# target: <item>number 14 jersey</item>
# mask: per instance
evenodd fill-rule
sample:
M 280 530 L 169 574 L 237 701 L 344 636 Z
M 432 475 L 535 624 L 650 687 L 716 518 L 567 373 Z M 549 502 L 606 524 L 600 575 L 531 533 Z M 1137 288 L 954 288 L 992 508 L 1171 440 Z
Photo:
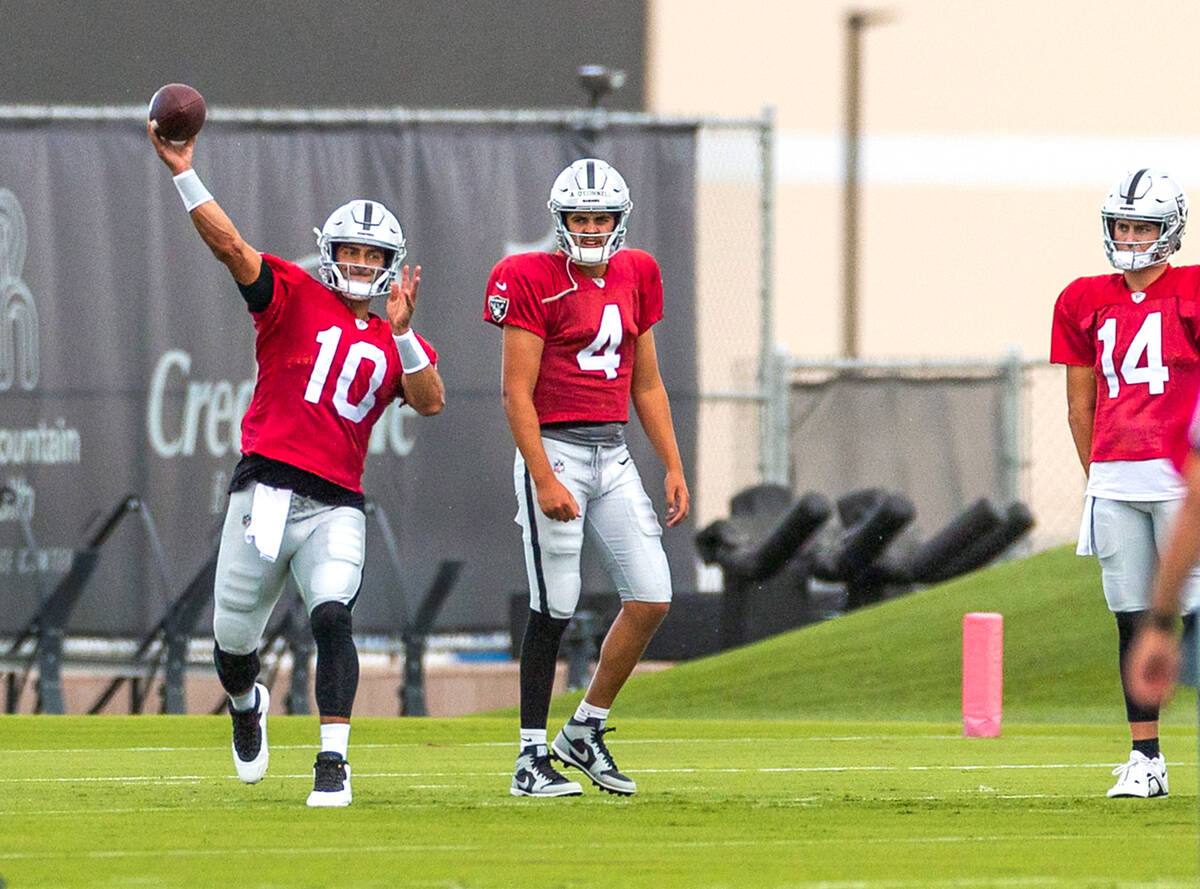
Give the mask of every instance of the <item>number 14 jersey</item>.
M 611 256 L 604 278 L 593 279 L 572 267 L 565 253 L 528 253 L 509 256 L 497 263 L 488 281 L 483 319 L 498 326 L 513 325 L 534 333 L 545 342 L 533 399 L 540 423 L 575 423 L 627 422 L 636 340 L 663 317 L 663 291 L 659 265 L 649 253 L 627 247 Z
M 1188 448 L 1187 432 L 1200 384 L 1200 266 L 1170 267 L 1144 291 L 1131 291 L 1120 274 L 1080 278 L 1071 283 L 1059 296 L 1054 309 L 1050 357 L 1052 363 L 1092 367 L 1096 382 L 1096 411 L 1090 458 L 1092 462 L 1149 460 L 1167 458 L 1179 465 Z

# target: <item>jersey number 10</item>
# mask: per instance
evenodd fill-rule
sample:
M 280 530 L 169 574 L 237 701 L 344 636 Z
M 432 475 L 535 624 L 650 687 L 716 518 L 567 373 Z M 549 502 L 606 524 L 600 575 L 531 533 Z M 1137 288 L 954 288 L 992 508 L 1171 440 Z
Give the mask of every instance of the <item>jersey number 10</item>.
M 1121 380 L 1130 385 L 1146 383 L 1149 395 L 1161 395 L 1169 378 L 1169 371 L 1162 361 L 1162 312 L 1149 313 L 1130 343 L 1121 363 L 1119 378 L 1114 363 L 1117 320 L 1110 317 L 1100 327 L 1097 335 L 1102 345 L 1101 366 L 1108 385 L 1108 396 L 1115 399 L 1119 393 Z
M 386 356 L 376 345 L 359 340 L 351 344 L 338 377 L 332 403 L 339 415 L 353 422 L 361 422 L 375 405 L 375 394 L 384 380 L 387 366 Z M 320 349 L 304 393 L 304 399 L 311 403 L 319 403 L 331 368 L 337 347 L 343 331 L 335 325 L 316 334 Z M 355 405 L 349 401 L 349 389 L 363 360 L 371 361 L 372 369 L 367 390 Z

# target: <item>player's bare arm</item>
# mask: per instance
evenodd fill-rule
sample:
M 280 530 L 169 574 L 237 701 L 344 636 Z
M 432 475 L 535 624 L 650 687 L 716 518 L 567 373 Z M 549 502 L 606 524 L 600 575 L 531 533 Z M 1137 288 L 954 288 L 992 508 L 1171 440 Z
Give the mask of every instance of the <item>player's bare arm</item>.
M 507 324 L 503 329 L 502 352 L 502 401 L 513 437 L 529 471 L 535 488 L 539 507 L 546 516 L 557 521 L 570 521 L 580 516 L 579 507 L 573 495 L 556 477 L 546 455 L 541 438 L 540 424 L 533 400 L 533 392 L 538 378 L 544 342 L 535 333 Z
M 209 200 L 192 209 L 189 214 L 198 233 L 212 252 L 229 270 L 235 281 L 240 284 L 251 284 L 259 277 L 262 261 L 261 255 L 242 238 L 235 225 L 215 200 Z M 180 145 L 159 137 L 151 124 L 147 122 L 147 133 L 158 156 L 175 176 L 192 168 L 192 160 L 196 139 L 195 135 Z
M 668 527 L 678 525 L 686 519 L 690 511 L 690 496 L 674 431 L 668 396 L 659 371 L 653 330 L 648 330 L 638 338 L 631 384 L 631 397 L 636 412 L 649 440 L 665 468 L 666 520 Z
M 1181 660 L 1175 628 L 1182 592 L 1186 584 L 1191 566 L 1200 558 L 1200 457 L 1194 452 L 1188 455 L 1184 470 L 1187 492 L 1173 524 L 1166 548 L 1163 552 L 1155 582 L 1148 618 L 1139 631 L 1130 652 L 1128 664 L 1130 693 L 1145 706 L 1160 706 L 1170 699 L 1178 673 Z
M 1068 423 L 1078 456 L 1085 473 L 1089 470 L 1096 402 L 1096 385 L 1093 369 L 1087 366 L 1066 365 L 1066 389 L 1068 408 Z
M 444 385 L 436 366 L 432 363 L 418 372 L 404 375 L 404 401 L 423 416 L 430 416 L 440 413 L 444 407 L 445 401 Z
M 400 280 L 392 283 L 386 306 L 386 311 L 393 335 L 398 336 L 409 333 L 412 318 L 416 305 L 422 267 L 411 268 L 407 265 L 403 265 Z M 430 364 L 415 373 L 406 373 L 404 377 L 405 401 L 420 414 L 427 416 L 437 414 L 443 409 L 445 401 L 444 384 L 435 365 Z

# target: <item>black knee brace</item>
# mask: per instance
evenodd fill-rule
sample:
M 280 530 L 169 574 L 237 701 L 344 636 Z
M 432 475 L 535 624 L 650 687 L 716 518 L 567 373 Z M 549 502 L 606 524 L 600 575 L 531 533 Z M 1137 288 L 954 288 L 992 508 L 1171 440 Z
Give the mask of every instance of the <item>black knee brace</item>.
M 557 658 L 562 635 L 569 623 L 569 619 L 557 619 L 531 609 L 523 638 L 520 660 L 520 704 L 521 728 L 545 728 L 552 694 Z
M 1125 674 L 1127 656 L 1141 621 L 1146 612 L 1141 611 L 1115 613 L 1119 637 L 1119 662 L 1127 715 L 1129 723 L 1158 721 L 1159 717 L 1159 707 L 1144 707 L 1133 700 L 1128 692 Z
M 352 618 L 350 608 L 341 602 L 326 602 L 316 607 L 310 615 L 311 628 L 317 649 L 317 660 L 315 680 L 315 695 L 320 716 L 350 718 L 359 678 L 359 662 L 352 634 Z
M 235 696 L 244 694 L 252 689 L 260 670 L 260 660 L 257 650 L 247 655 L 233 654 L 223 651 L 214 643 L 214 663 L 218 677 L 224 690 L 230 695 Z

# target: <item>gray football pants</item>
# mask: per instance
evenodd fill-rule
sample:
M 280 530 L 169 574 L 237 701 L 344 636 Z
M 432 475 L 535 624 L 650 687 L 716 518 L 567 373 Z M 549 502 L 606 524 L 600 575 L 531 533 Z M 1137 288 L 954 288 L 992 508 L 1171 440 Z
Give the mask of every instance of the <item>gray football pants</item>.
M 220 542 L 214 590 L 214 634 L 218 647 L 231 654 L 250 654 L 258 649 L 268 620 L 283 591 L 289 569 L 296 582 L 308 613 L 324 602 L 337 601 L 349 604 L 359 590 L 365 553 L 365 514 L 354 507 L 335 507 L 293 494 L 278 557 L 273 563 L 261 557 L 255 545 L 245 541 L 245 527 L 250 515 L 253 486 L 231 494 Z
M 1166 546 L 1171 524 L 1181 504 L 1180 500 L 1148 501 L 1144 502 L 1114 500 L 1097 497 L 1092 504 L 1091 525 L 1092 542 L 1102 570 L 1102 585 L 1109 609 L 1114 612 L 1142 611 L 1149 607 L 1152 580 L 1157 567 L 1158 552 Z M 1181 597 L 1180 608 L 1181 613 L 1200 609 L 1200 566 L 1193 566 Z
M 543 446 L 558 478 L 576 498 L 582 517 L 569 522 L 552 521 L 537 507 L 536 494 L 519 451 L 514 460 L 514 483 L 519 508 L 515 520 L 522 529 L 531 609 L 555 618 L 572 618 L 581 592 L 580 557 L 585 537 L 595 545 L 622 600 L 662 603 L 670 602 L 672 595 L 669 567 L 661 541 L 662 529 L 626 446 L 584 446 L 543 438 Z

